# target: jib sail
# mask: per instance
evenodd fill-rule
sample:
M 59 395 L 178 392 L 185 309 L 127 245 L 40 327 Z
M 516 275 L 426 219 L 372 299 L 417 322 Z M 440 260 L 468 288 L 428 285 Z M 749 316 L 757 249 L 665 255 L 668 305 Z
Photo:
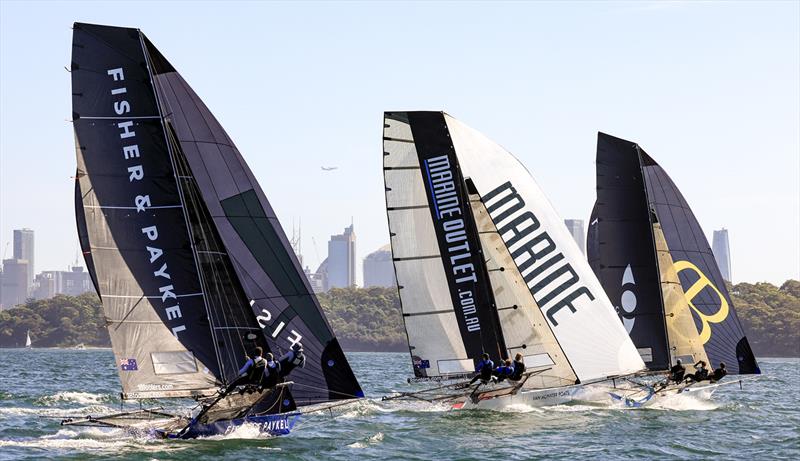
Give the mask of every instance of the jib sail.
M 222 258 L 234 269 L 228 276 L 238 281 L 250 305 L 251 318 L 255 315 L 257 328 L 261 328 L 274 354 L 281 355 L 298 343 L 303 345 L 307 366 L 292 370 L 291 378 L 295 383 L 291 392 L 298 405 L 364 396 L 361 389 L 308 281 L 269 202 L 242 156 L 220 124 L 182 77 L 152 44 L 144 37 L 145 47 L 152 59 L 152 70 L 156 90 L 163 108 L 164 121 L 171 130 L 191 172 L 191 177 L 183 178 L 195 184 L 203 203 L 207 206 L 211 225 L 218 234 L 221 243 L 219 251 L 201 253 L 200 258 Z
M 728 365 L 729 372 L 744 374 L 761 373 L 741 324 L 737 316 L 726 286 L 707 240 L 696 218 L 679 190 L 661 166 L 641 150 L 641 158 L 650 205 L 656 212 L 688 304 L 691 309 L 705 351 L 713 367 L 724 361 Z
M 525 307 L 537 309 L 539 331 L 551 330 L 574 374 L 582 382 L 637 372 L 645 366 L 619 321 L 608 298 L 555 210 L 524 166 L 512 155 L 482 134 L 449 116 L 444 115 L 464 176 L 473 186 L 510 258 L 504 263 L 521 276 L 520 282 L 528 291 L 534 302 L 524 302 Z M 519 343 L 513 344 L 507 339 L 508 347 L 519 347 L 525 355 L 534 355 L 538 361 L 545 352 L 553 358 L 554 349 L 530 352 Z

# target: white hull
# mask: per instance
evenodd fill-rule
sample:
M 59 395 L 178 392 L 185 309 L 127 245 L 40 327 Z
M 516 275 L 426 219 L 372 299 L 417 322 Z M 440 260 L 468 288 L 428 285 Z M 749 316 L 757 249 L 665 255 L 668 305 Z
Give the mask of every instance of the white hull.
M 453 405 L 453 409 L 460 410 L 502 410 L 509 407 L 517 405 L 533 407 L 540 407 L 563 404 L 577 400 L 581 397 L 585 386 L 581 385 L 568 386 L 553 388 L 522 390 L 515 394 L 504 395 L 480 400 L 475 404 L 468 396 Z

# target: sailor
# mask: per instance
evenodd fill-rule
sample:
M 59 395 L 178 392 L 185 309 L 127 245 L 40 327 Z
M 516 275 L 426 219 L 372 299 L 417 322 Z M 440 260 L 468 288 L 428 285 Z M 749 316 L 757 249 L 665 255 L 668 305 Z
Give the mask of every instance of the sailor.
M 503 364 L 499 366 L 493 371 L 493 376 L 497 377 L 497 382 L 501 382 L 508 378 L 513 372 L 513 368 L 512 368 L 510 359 L 506 359 Z
M 266 365 L 266 362 L 262 356 L 264 350 L 260 347 L 256 347 L 253 352 L 254 358 L 249 358 L 242 368 L 240 369 L 238 374 L 239 378 L 235 382 L 238 384 L 260 384 L 264 376 L 264 369 Z
M 297 367 L 304 368 L 306 359 L 303 350 L 302 344 L 298 343 L 292 344 L 291 350 L 282 355 L 278 361 L 280 365 L 280 376 L 284 377 L 288 375 L 291 371 Z
M 672 381 L 679 383 L 683 381 L 685 376 L 686 370 L 682 363 L 681 359 L 676 359 L 676 365 L 670 368 L 669 373 L 669 378 L 667 382 Z
M 726 366 L 724 362 L 720 362 L 719 367 L 714 370 L 709 377 L 710 381 L 714 383 L 719 381 L 727 375 Z
M 521 353 L 516 353 L 513 363 L 513 370 L 508 379 L 511 381 L 519 381 L 522 377 L 525 372 L 526 368 L 524 362 L 523 357 Z
M 488 353 L 483 353 L 480 360 L 474 369 L 477 373 L 469 383 L 470 386 L 479 379 L 485 384 L 489 382 L 492 378 L 492 373 L 494 366 L 494 364 L 490 357 Z
M 273 354 L 267 353 L 265 360 L 267 362 L 263 372 L 264 378 L 261 384 L 263 388 L 271 388 L 282 382 L 281 365 L 279 361 L 275 360 Z
M 708 378 L 708 370 L 706 367 L 706 362 L 701 360 L 694 364 L 695 372 L 696 373 L 687 375 L 685 379 L 690 383 L 693 382 L 699 382 L 704 380 Z

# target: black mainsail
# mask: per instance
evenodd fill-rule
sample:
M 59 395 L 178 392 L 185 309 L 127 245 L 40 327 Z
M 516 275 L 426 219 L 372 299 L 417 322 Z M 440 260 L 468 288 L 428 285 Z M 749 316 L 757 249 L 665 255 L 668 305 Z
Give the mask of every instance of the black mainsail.
M 629 309 L 620 309 L 620 316 L 626 324 L 635 319 L 630 335 L 639 349 L 667 343 L 668 363 L 672 363 L 688 352 L 696 352 L 692 356 L 707 356 L 714 366 L 725 361 L 730 372 L 743 374 L 760 373 L 759 369 L 705 236 L 698 222 L 681 193 L 660 165 L 635 143 L 599 133 L 597 155 L 597 201 L 593 210 L 587 240 L 588 258 L 612 301 L 625 304 L 625 290 L 632 286 L 625 283 L 624 268 L 631 267 L 636 283 L 634 301 L 628 300 Z M 664 369 L 663 356 L 655 351 L 648 365 L 651 369 Z M 660 280 L 660 288 L 653 281 Z
M 185 81 L 138 29 L 74 24 L 72 69 L 73 115 L 77 149 L 76 210 L 81 247 L 104 306 L 125 398 L 200 396 L 209 395 L 235 378 L 245 354 L 258 344 L 278 356 L 300 342 L 307 358 L 306 367 L 293 370 L 291 377 L 295 384 L 282 409 L 364 395 L 306 279 L 268 200 L 230 138 Z

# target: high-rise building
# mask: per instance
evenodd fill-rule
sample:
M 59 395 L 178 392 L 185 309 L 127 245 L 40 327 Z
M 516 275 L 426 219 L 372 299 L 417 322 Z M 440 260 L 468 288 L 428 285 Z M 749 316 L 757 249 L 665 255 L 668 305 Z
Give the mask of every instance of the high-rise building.
M 584 221 L 579 219 L 565 219 L 564 222 L 569 231 L 573 238 L 576 242 L 581 250 L 584 254 L 586 253 L 585 248 L 585 242 Z
M 365 288 L 372 287 L 392 287 L 396 285 L 396 281 L 390 246 L 387 244 L 376 251 L 369 254 L 363 261 L 363 284 Z
M 25 228 L 13 230 L 13 258 L 19 260 L 27 260 L 27 272 L 26 296 L 32 293 L 35 272 L 34 261 L 34 231 L 30 229 Z
M 35 281 L 36 281 L 32 296 L 36 299 L 44 299 L 52 297 L 58 294 L 62 294 L 74 296 L 93 291 L 93 285 L 89 273 L 85 271 L 83 267 L 75 265 L 68 271 L 44 271 L 36 275 Z
M 356 274 L 355 243 L 356 239 L 352 223 L 350 227 L 345 228 L 343 233 L 338 235 L 332 235 L 328 243 L 327 274 L 327 289 L 334 288 L 343 288 L 355 286 L 356 282 Z
M 23 259 L 14 259 L 3 260 L 3 268 L 2 287 L 0 290 L 0 303 L 3 309 L 9 309 L 25 302 L 28 297 L 28 289 L 29 285 L 28 278 L 28 261 Z
M 715 230 L 713 233 L 712 251 L 722 276 L 725 281 L 732 282 L 732 274 L 728 230 L 724 228 L 720 230 Z

